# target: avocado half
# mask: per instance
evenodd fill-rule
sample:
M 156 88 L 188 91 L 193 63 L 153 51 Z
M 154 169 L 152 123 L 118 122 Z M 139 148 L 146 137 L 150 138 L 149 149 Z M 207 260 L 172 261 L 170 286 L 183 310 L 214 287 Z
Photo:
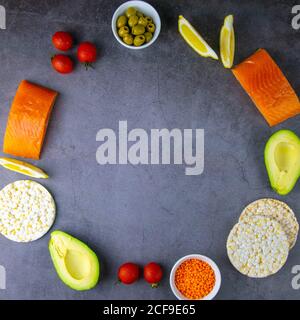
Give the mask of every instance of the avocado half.
M 80 291 L 92 289 L 98 283 L 100 270 L 99 261 L 95 253 L 85 244 L 81 241 L 64 232 L 58 230 L 51 233 L 51 238 L 49 242 L 49 249 L 52 260 L 57 273 L 60 278 L 66 285 L 75 290 L 79 290 Z
M 281 195 L 286 195 L 293 189 L 300 175 L 300 139 L 295 133 L 289 130 L 279 130 L 271 136 L 266 145 L 264 153 L 265 163 L 271 185 L 274 190 Z

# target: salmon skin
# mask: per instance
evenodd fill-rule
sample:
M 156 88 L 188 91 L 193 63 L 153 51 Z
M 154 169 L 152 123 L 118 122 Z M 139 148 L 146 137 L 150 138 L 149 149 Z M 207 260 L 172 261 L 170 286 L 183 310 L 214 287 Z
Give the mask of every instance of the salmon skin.
M 232 70 L 234 75 L 251 98 L 269 125 L 272 126 L 276 125 L 300 113 L 300 105 L 299 98 L 278 66 L 265 49 L 260 49 Z
M 39 159 L 50 116 L 55 100 L 57 96 L 57 92 L 47 88 L 22 80 L 18 88 L 10 110 L 4 139 L 3 152 L 16 156 L 34 159 Z

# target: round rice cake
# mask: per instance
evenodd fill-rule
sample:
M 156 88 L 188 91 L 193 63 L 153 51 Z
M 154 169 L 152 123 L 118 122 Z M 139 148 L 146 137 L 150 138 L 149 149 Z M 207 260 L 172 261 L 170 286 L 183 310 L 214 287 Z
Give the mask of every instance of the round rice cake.
M 18 242 L 28 242 L 36 240 L 46 234 L 51 227 L 55 219 L 56 209 L 54 199 L 45 187 L 38 183 L 30 180 L 22 180 L 9 184 L 0 191 L 0 233 L 9 239 Z
M 279 271 L 285 263 L 287 259 L 289 251 L 289 243 L 286 235 L 281 226 L 276 220 L 262 216 L 252 216 L 254 217 L 249 217 L 247 223 L 243 222 L 240 222 L 234 226 L 229 235 L 227 241 L 227 251 L 229 259 L 235 268 L 241 273 L 250 277 L 259 278 L 266 277 Z
M 274 199 L 267 198 L 255 201 L 249 204 L 243 211 L 240 216 L 239 221 L 247 222 L 250 217 L 258 215 L 268 217 L 273 219 L 280 223 L 287 236 L 289 243 L 290 250 L 295 244 L 297 239 L 299 229 L 299 225 L 294 213 L 292 209 L 285 203 L 281 201 Z

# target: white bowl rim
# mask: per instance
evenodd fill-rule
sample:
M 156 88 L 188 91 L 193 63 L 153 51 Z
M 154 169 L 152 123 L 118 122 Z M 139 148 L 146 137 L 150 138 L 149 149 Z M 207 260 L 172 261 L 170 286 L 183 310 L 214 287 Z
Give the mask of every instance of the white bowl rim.
M 180 264 L 181 264 L 185 261 L 191 259 L 196 259 L 201 260 L 208 263 L 212 268 L 214 270 L 216 281 L 215 280 L 215 285 L 211 292 L 206 296 L 203 298 L 198 300 L 212 300 L 217 294 L 220 288 L 221 284 L 221 274 L 219 269 L 215 262 L 213 260 L 206 256 L 198 254 L 189 254 L 177 260 L 172 269 L 170 273 L 170 286 L 174 295 L 175 295 L 177 299 L 182 300 L 190 300 L 182 295 L 177 288 L 175 284 L 175 273 Z
M 113 15 L 111 24 L 112 30 L 113 33 L 118 42 L 127 48 L 135 50 L 138 50 L 146 48 L 153 44 L 159 36 L 161 28 L 161 20 L 159 15 L 156 9 L 150 4 L 144 1 L 140 0 L 131 0 L 123 3 L 116 9 Z M 139 47 L 131 46 L 128 45 L 123 42 L 119 37 L 117 33 L 116 22 L 118 16 L 120 11 L 124 11 L 130 6 L 139 6 L 137 5 L 146 6 L 155 13 L 158 23 L 156 21 L 156 28 L 155 33 L 151 41 Z

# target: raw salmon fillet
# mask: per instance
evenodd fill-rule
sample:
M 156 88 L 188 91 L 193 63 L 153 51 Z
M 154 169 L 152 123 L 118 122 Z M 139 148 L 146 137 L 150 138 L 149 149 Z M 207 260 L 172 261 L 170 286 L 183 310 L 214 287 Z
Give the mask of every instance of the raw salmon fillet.
M 232 70 L 234 75 L 251 98 L 270 126 L 276 125 L 300 113 L 300 102 L 295 92 L 278 66 L 265 49 L 259 49 L 259 50 Z
M 20 83 L 12 104 L 9 115 L 4 139 L 3 152 L 16 156 L 26 158 L 39 159 L 50 116 L 55 100 L 57 96 L 57 92 L 24 80 Z

